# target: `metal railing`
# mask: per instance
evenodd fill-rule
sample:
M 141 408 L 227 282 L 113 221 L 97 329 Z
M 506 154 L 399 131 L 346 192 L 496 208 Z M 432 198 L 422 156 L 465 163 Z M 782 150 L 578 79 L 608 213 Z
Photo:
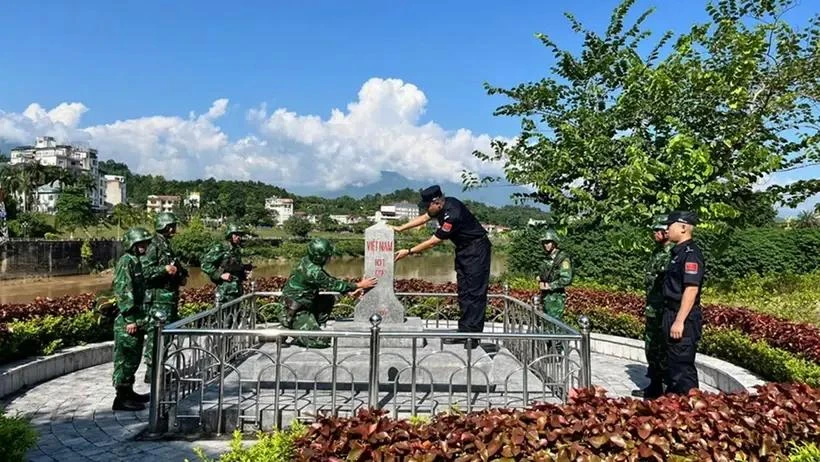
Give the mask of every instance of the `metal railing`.
M 249 424 L 261 430 L 269 419 L 273 428 L 281 428 L 287 412 L 291 419 L 310 420 L 322 413 L 335 415 L 355 413 L 361 407 L 392 409 L 393 416 L 438 412 L 443 407 L 464 406 L 468 412 L 478 408 L 526 406 L 536 401 L 566 401 L 570 389 L 591 385 L 589 325 L 585 317 L 580 318 L 581 332 L 541 312 L 538 296 L 529 304 L 510 296 L 506 287 L 504 293 L 488 295 L 499 306 L 482 333 L 453 332 L 454 294 L 432 293 L 397 293 L 409 313 L 424 311 L 423 329 L 410 331 L 381 325 L 381 316 L 374 314 L 369 325 L 337 326 L 345 330 L 298 331 L 280 328 L 270 317 L 270 311 L 277 306 L 281 292 L 256 292 L 253 286 L 250 293 L 222 305 L 217 300 L 212 308 L 167 325 L 157 316 L 148 432 L 155 437 L 167 432 L 170 420 L 221 435 L 228 424 L 240 429 Z M 328 338 L 331 345 L 326 349 L 295 348 L 287 339 Z M 480 350 L 445 347 L 444 339 L 478 339 L 484 348 Z M 335 309 L 350 310 L 350 305 L 337 304 Z

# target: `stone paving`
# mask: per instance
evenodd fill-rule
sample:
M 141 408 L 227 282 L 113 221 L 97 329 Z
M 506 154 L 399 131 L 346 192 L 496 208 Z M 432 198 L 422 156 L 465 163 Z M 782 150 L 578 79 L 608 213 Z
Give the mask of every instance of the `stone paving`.
M 148 411 L 134 412 L 113 412 L 111 408 L 114 392 L 111 382 L 112 363 L 108 363 L 75 372 L 36 386 L 6 401 L 7 415 L 13 415 L 18 412 L 29 417 L 40 435 L 38 444 L 29 454 L 29 460 L 69 462 L 90 461 L 131 461 L 143 459 L 154 461 L 197 461 L 192 448 L 202 448 L 211 458 L 228 449 L 228 440 L 168 441 L 135 441 L 134 437 L 147 426 Z M 608 389 L 610 396 L 630 396 L 633 389 L 645 386 L 647 382 L 645 377 L 646 365 L 638 362 L 593 353 L 592 358 L 593 383 Z M 136 388 L 137 392 L 146 393 L 148 385 L 139 383 Z M 142 368 L 137 375 L 140 379 L 144 372 Z M 715 391 L 709 387 L 702 387 L 706 390 Z

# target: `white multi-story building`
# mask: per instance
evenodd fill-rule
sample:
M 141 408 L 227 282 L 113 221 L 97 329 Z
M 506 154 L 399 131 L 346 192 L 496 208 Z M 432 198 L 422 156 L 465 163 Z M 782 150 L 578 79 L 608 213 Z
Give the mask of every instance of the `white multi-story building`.
M 184 202 L 185 205 L 192 208 L 199 209 L 201 202 L 201 196 L 199 192 L 190 192 Z
M 292 199 L 286 198 L 270 197 L 265 200 L 265 209 L 276 213 L 276 221 L 278 225 L 282 224 L 294 215 L 294 203 Z
M 105 204 L 111 208 L 119 204 L 127 204 L 126 178 L 124 176 L 110 175 L 104 175 L 103 180 L 105 184 Z
M 172 212 L 180 203 L 180 196 L 152 195 L 147 196 L 146 209 L 149 213 Z
M 406 201 L 388 205 L 382 205 L 376 213 L 374 217 L 376 221 L 385 220 L 410 220 L 420 215 L 418 205 Z
M 49 136 L 37 137 L 35 146 L 22 146 L 11 149 L 10 164 L 35 163 L 46 166 L 54 166 L 80 174 L 86 174 L 92 178 L 92 187 L 88 194 L 93 209 L 100 210 L 104 208 L 106 192 L 106 184 L 104 179 L 99 175 L 97 150 L 80 144 L 57 144 L 55 138 Z M 52 184 L 39 187 L 36 193 L 36 200 L 33 208 L 39 212 L 52 213 L 56 210 L 56 202 L 61 190 L 60 182 L 58 181 Z

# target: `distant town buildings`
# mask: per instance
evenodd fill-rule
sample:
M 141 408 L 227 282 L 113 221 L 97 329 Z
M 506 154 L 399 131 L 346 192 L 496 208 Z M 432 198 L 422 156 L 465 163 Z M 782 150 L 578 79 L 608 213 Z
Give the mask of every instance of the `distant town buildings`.
M 93 210 L 100 210 L 104 208 L 107 185 L 105 179 L 99 176 L 97 150 L 80 144 L 57 144 L 55 138 L 49 136 L 37 137 L 34 146 L 22 146 L 11 149 L 9 164 L 36 163 L 46 166 L 54 166 L 80 174 L 86 174 L 92 179 L 92 185 L 88 194 Z M 62 187 L 59 181 L 39 187 L 36 193 L 36 200 L 34 210 L 45 213 L 54 213 L 56 209 L 56 202 Z
M 359 223 L 365 220 L 363 218 L 352 215 L 330 214 L 329 218 L 339 224 L 344 225 L 350 225 Z
M 127 202 L 126 178 L 124 176 L 110 175 L 104 175 L 103 178 L 105 185 L 105 204 L 107 208 L 112 208 L 119 204 L 126 204 Z
M 279 198 L 274 196 L 266 199 L 265 202 L 265 209 L 275 213 L 276 223 L 281 226 L 286 221 L 294 215 L 294 203 L 292 199 L 286 198 Z
M 146 211 L 150 213 L 171 212 L 180 205 L 181 200 L 180 196 L 152 195 L 147 196 Z

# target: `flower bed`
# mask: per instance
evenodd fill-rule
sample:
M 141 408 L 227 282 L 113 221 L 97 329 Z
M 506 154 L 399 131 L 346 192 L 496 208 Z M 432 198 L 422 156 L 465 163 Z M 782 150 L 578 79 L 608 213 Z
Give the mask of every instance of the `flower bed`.
M 668 396 L 652 401 L 605 398 L 603 390 L 580 390 L 564 405 L 541 404 L 525 410 L 495 409 L 462 415 L 455 413 L 441 414 L 428 423 L 390 420 L 382 411 L 361 411 L 356 418 L 336 419 L 324 416 L 311 426 L 307 435 L 296 440 L 295 459 L 305 461 L 333 460 L 418 461 L 451 460 L 592 460 L 615 457 L 619 460 L 681 460 L 685 458 L 700 460 L 754 460 L 774 458 L 788 453 L 793 442 L 818 440 L 820 434 L 820 389 L 799 385 L 768 384 L 755 394 L 711 394 L 693 390 L 687 397 Z

